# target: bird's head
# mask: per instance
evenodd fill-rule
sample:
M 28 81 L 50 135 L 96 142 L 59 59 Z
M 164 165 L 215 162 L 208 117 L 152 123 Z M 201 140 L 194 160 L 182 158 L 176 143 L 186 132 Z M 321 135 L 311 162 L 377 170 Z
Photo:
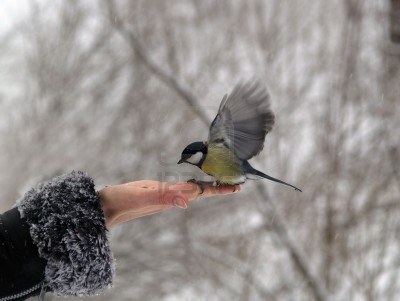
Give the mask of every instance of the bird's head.
M 178 164 L 184 163 L 185 162 L 190 164 L 195 165 L 200 167 L 205 158 L 205 156 L 207 153 L 207 145 L 203 142 L 196 142 L 189 144 L 182 152 L 180 160 L 179 159 Z

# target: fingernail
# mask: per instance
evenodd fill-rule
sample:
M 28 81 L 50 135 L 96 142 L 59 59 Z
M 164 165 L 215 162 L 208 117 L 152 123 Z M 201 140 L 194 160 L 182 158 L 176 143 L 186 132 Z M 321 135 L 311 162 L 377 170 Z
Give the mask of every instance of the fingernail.
M 187 205 L 185 201 L 181 198 L 178 197 L 173 200 L 174 206 L 184 209 L 188 208 L 187 207 Z

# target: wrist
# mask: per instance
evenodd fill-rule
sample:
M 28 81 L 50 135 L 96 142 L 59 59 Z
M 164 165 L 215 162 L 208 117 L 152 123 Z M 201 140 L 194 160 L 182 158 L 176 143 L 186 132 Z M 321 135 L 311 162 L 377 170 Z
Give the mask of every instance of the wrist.
M 105 186 L 105 187 L 97 191 L 96 192 L 96 193 L 100 200 L 101 208 L 103 211 L 105 219 L 106 226 L 108 227 L 112 226 L 116 216 L 116 211 L 114 207 L 115 206 L 115 202 L 113 202 L 111 197 L 110 192 L 112 186 Z

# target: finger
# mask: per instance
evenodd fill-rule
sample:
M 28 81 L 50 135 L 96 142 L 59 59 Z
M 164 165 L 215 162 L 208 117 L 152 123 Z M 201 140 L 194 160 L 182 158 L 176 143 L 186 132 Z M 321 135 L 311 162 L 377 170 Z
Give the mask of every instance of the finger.
M 233 193 L 240 191 L 240 185 L 224 185 L 214 186 L 210 183 L 203 183 L 204 192 L 200 187 L 197 183 L 173 183 L 168 186 L 168 189 L 173 191 L 180 192 L 187 196 L 189 200 L 191 200 L 199 198 L 203 198 L 218 195 L 225 195 Z
M 166 190 L 181 191 L 191 199 L 195 198 L 202 193 L 202 197 L 206 197 L 216 195 L 222 195 L 229 194 L 240 191 L 240 185 L 222 185 L 214 186 L 210 183 L 201 183 L 204 189 L 203 194 L 199 185 L 195 183 L 186 183 L 188 182 L 180 183 L 168 183 L 150 180 L 142 180 L 140 181 L 126 183 L 126 185 L 132 186 L 148 193 L 150 193 L 145 190 L 152 190 L 161 191 L 165 192 Z
M 225 195 L 240 191 L 240 185 L 224 185 L 214 186 L 210 183 L 205 183 L 202 185 L 204 189 L 203 191 L 197 183 L 167 183 L 149 180 L 143 180 L 141 181 L 132 182 L 124 184 L 131 189 L 133 189 L 135 195 L 134 202 L 139 207 L 151 205 L 158 205 L 171 206 L 186 209 L 188 206 L 190 201 L 199 198 L 204 198 L 219 195 Z
M 202 194 L 198 195 L 197 199 L 198 198 L 203 198 L 210 197 L 216 195 L 226 195 L 239 192 L 241 188 L 240 185 L 220 185 L 216 186 L 210 185 L 206 185 Z
M 169 205 L 180 208 L 185 209 L 187 208 L 189 203 L 189 199 L 187 195 L 186 194 L 179 190 L 172 190 L 167 187 L 164 187 L 161 198 L 158 200 L 162 203 L 160 204 Z

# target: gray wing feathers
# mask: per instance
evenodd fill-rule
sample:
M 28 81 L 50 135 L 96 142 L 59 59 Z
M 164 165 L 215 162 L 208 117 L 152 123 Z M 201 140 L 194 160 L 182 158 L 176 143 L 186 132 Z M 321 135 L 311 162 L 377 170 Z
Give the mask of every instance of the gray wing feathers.
M 243 160 L 247 160 L 256 155 L 262 150 L 264 143 L 266 134 L 271 131 L 274 124 L 274 115 L 270 107 L 269 95 L 266 89 L 258 82 L 238 84 L 228 97 L 224 96 L 217 115 L 214 120 L 210 128 L 209 139 L 209 143 L 218 143 L 223 142 L 233 149 L 237 157 Z
M 221 101 L 218 112 L 220 112 L 223 107 L 224 107 L 228 97 L 228 93 L 227 95 L 226 93 Z

